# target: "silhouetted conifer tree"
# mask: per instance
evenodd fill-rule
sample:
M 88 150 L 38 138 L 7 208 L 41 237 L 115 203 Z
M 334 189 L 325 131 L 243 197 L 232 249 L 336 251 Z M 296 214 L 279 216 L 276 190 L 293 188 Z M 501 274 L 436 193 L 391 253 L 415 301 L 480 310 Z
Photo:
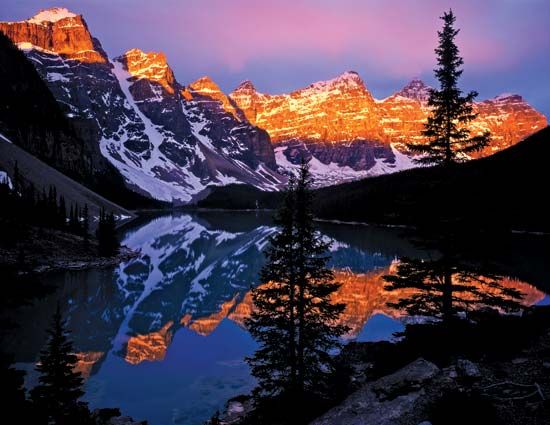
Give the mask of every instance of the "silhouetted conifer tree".
M 96 234 L 98 241 L 99 254 L 102 256 L 113 256 L 118 253 L 120 245 L 116 233 L 116 225 L 113 213 L 106 213 L 103 207 L 100 212 L 98 227 Z
M 431 114 L 428 119 L 422 134 L 428 138 L 428 143 L 407 143 L 409 149 L 422 155 L 416 162 L 427 164 L 440 164 L 449 165 L 465 159 L 467 154 L 480 150 L 489 143 L 490 137 L 489 132 L 471 137 L 467 125 L 478 116 L 473 113 L 472 103 L 478 93 L 473 90 L 464 96 L 458 85 L 458 80 L 462 73 L 463 60 L 459 54 L 459 50 L 454 39 L 460 30 L 453 28 L 456 18 L 451 9 L 441 17 L 444 23 L 442 31 L 438 31 L 439 45 L 435 50 L 439 67 L 435 69 L 435 75 L 440 85 L 440 89 L 431 89 L 428 104 L 431 109 Z
M 345 305 L 331 303 L 331 296 L 339 286 L 333 279 L 333 272 L 327 267 L 329 243 L 324 241 L 314 225 L 311 209 L 312 198 L 308 167 L 303 163 L 298 179 L 291 178 L 286 191 L 284 202 L 276 217 L 278 231 L 270 240 L 270 246 L 266 251 L 267 262 L 260 274 L 261 285 L 252 290 L 254 309 L 246 325 L 252 335 L 259 343 L 259 349 L 247 360 L 258 383 L 255 393 L 257 400 L 282 397 L 297 406 L 307 398 L 317 399 L 327 392 L 326 379 L 332 371 L 332 359 L 330 352 L 339 347 L 339 337 L 347 331 L 344 326 L 337 324 L 337 320 Z
M 22 178 L 19 169 L 18 162 L 16 161 L 14 165 L 13 176 L 12 183 L 13 189 L 16 193 L 20 193 L 22 190 Z
M 79 401 L 84 394 L 83 387 L 83 380 L 80 373 L 73 370 L 77 363 L 77 358 L 73 353 L 73 346 L 67 335 L 65 324 L 58 306 L 53 318 L 52 326 L 49 332 L 49 339 L 46 347 L 41 353 L 39 362 L 35 369 L 40 373 L 39 384 L 31 390 L 31 399 L 37 415 L 47 424 L 64 425 L 84 424 L 90 416 L 86 403 Z
M 89 241 L 89 212 L 87 203 L 85 203 L 82 214 L 82 234 L 86 243 L 90 242 Z
M 58 219 L 59 227 L 62 228 L 66 226 L 66 205 L 65 200 L 63 196 L 60 196 L 59 204 L 58 209 Z

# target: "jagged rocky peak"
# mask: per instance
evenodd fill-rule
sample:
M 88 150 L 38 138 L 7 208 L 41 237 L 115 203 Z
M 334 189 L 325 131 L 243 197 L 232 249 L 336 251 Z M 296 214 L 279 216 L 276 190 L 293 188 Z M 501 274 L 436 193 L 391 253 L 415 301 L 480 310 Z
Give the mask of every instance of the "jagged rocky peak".
M 312 84 L 305 89 L 305 91 L 314 90 L 330 90 L 334 88 L 339 88 L 343 87 L 351 89 L 361 89 L 366 90 L 365 84 L 357 72 L 353 71 L 347 71 L 332 79 L 318 82 Z
M 426 84 L 421 80 L 416 77 L 403 87 L 400 91 L 396 93 L 396 96 L 404 97 L 410 99 L 416 100 L 422 103 L 427 102 L 429 97 L 429 92 L 431 87 Z
M 502 93 L 494 98 L 487 101 L 489 101 L 497 103 L 525 103 L 525 101 L 522 96 L 517 94 L 511 93 Z
M 23 50 L 33 50 L 62 55 L 63 57 L 89 63 L 98 62 L 106 63 L 108 59 L 99 42 L 92 37 L 85 21 L 82 16 L 71 12 L 65 8 L 52 8 L 41 11 L 27 21 L 13 22 L 0 22 L 0 30 L 11 39 L 13 43 Z
M 169 66 L 165 54 L 161 52 L 150 52 L 146 53 L 139 49 L 135 48 L 128 51 L 121 56 L 115 59 L 123 64 L 124 68 L 136 79 L 144 79 L 158 83 L 167 91 L 172 94 L 174 93 L 175 78 L 172 70 Z
M 248 94 L 257 93 L 257 91 L 253 83 L 249 80 L 246 80 L 242 82 L 233 90 L 232 95 L 236 93 L 243 94 Z
M 216 83 L 209 76 L 204 76 L 191 83 L 182 91 L 182 95 L 188 100 L 200 101 L 205 108 L 216 109 L 219 104 L 223 110 L 231 115 L 238 120 L 243 119 L 239 114 L 230 100 Z
M 209 76 L 204 76 L 193 82 L 188 86 L 191 91 L 202 94 L 209 95 L 213 93 L 222 93 L 220 88 Z

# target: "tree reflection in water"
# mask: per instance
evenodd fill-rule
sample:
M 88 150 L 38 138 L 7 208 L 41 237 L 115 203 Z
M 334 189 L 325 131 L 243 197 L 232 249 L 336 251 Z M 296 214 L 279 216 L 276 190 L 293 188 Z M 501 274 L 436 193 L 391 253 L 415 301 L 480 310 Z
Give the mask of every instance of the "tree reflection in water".
M 423 259 L 401 258 L 394 274 L 384 276 L 386 291 L 398 291 L 406 295 L 401 297 L 397 302 L 389 302 L 388 306 L 407 312 L 410 316 L 422 316 L 440 319 L 447 321 L 460 317 L 468 317 L 469 312 L 483 308 L 491 308 L 503 313 L 519 312 L 522 307 L 523 294 L 518 289 L 502 284 L 504 277 L 490 271 L 487 265 L 482 265 L 464 260 L 457 250 L 455 241 L 451 237 L 443 239 L 425 239 L 421 244 L 432 250 L 436 247 L 438 254 L 433 258 Z

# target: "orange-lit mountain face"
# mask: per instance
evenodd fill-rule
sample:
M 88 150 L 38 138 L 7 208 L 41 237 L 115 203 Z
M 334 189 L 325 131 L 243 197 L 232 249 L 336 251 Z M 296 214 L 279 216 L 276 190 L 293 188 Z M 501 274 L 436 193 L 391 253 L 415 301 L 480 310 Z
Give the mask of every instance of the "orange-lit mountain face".
M 259 93 L 250 81 L 246 81 L 229 95 L 248 120 L 268 131 L 274 143 L 287 143 L 294 140 L 301 140 L 308 144 L 331 143 L 337 146 L 360 140 L 378 141 L 387 144 L 424 140 L 420 133 L 430 111 L 427 102 L 430 88 L 418 79 L 413 80 L 397 93 L 383 100 L 374 99 L 362 79 L 354 72 L 347 72 L 332 80 L 315 83 L 305 88 L 284 95 L 272 95 Z M 548 125 L 546 118 L 534 109 L 519 96 L 506 94 L 475 104 L 475 110 L 480 116 L 471 124 L 474 132 L 488 130 L 492 133 L 493 144 L 480 155 L 486 155 L 505 148 Z
M 210 88 L 204 78 L 186 88 L 177 82 L 164 54 L 133 49 L 114 59 L 109 58 L 102 49 L 99 41 L 91 35 L 83 17 L 60 7 L 42 11 L 26 21 L 1 23 L 0 28 L 25 54 L 49 88 L 61 108 L 80 136 L 97 158 L 96 164 L 102 164 L 107 169 L 116 168 L 130 189 L 152 198 L 176 204 L 190 203 L 212 187 L 234 183 L 248 184 L 264 190 L 278 190 L 286 181 L 286 176 L 278 173 L 272 146 L 267 132 L 235 117 L 235 112 L 226 112 L 230 102 L 218 87 Z M 105 169 L 96 169 L 99 174 Z
M 421 80 L 414 80 L 392 96 L 381 100 L 375 99 L 357 72 L 350 71 L 330 80 L 318 82 L 288 94 L 272 95 L 258 92 L 250 81 L 245 81 L 227 96 L 211 78 L 203 77 L 186 86 L 177 82 L 164 54 L 132 49 L 114 59 L 108 58 L 99 41 L 92 36 L 83 17 L 61 7 L 42 11 L 26 21 L 0 23 L 0 28 L 30 59 L 82 139 L 89 144 L 97 163 L 114 166 L 123 177 L 129 188 L 149 197 L 177 204 L 191 203 L 205 195 L 213 185 L 248 184 L 264 190 L 279 190 L 286 183 L 286 174 L 295 173 L 303 158 L 309 162 L 315 186 L 324 186 L 397 171 L 417 166 L 404 144 L 425 140 L 421 134 L 430 111 L 427 105 L 429 89 Z M 517 95 L 503 95 L 473 105 L 480 116 L 471 124 L 474 132 L 491 131 L 493 143 L 477 156 L 487 155 L 510 146 L 547 125 L 547 119 Z
M 53 8 L 40 12 L 29 20 L 20 22 L 8 22 L 0 23 L 0 31 L 4 32 L 9 38 L 23 50 L 36 49 L 61 55 L 66 58 L 90 63 L 97 62 L 107 62 L 107 58 L 100 46 L 92 37 L 82 16 L 73 13 L 64 8 Z
M 158 84 L 170 94 L 174 94 L 176 87 L 176 81 L 172 70 L 168 65 L 166 57 L 163 53 L 150 52 L 146 53 L 138 49 L 131 49 L 124 54 L 121 58 L 123 60 L 125 67 L 129 74 L 137 80 L 144 79 Z

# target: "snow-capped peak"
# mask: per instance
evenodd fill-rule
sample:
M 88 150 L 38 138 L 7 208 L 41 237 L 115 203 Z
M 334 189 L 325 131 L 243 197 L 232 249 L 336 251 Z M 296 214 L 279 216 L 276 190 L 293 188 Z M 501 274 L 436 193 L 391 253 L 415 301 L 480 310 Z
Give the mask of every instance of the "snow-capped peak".
M 421 79 L 415 78 L 402 88 L 396 95 L 399 96 L 419 101 L 420 102 L 426 102 L 429 97 L 429 92 L 431 87 L 425 84 Z
M 30 19 L 29 18 L 28 22 L 35 23 L 39 24 L 43 22 L 56 22 L 63 19 L 68 18 L 73 18 L 79 15 L 70 12 L 67 8 L 57 7 L 48 9 L 42 10 Z
M 347 71 L 332 79 L 323 81 L 319 81 L 308 86 L 305 90 L 325 90 L 330 89 L 344 85 L 345 86 L 361 88 L 366 88 L 363 81 L 357 72 L 353 71 Z

